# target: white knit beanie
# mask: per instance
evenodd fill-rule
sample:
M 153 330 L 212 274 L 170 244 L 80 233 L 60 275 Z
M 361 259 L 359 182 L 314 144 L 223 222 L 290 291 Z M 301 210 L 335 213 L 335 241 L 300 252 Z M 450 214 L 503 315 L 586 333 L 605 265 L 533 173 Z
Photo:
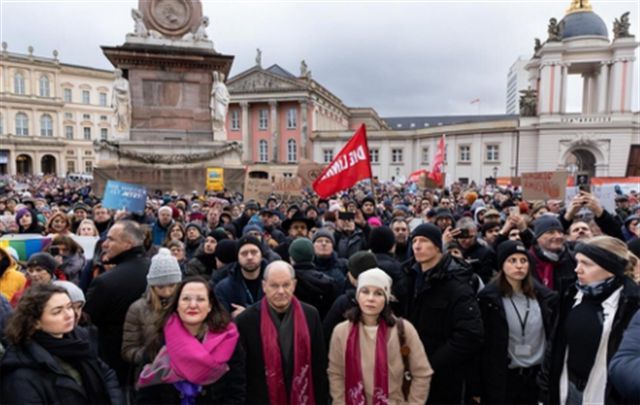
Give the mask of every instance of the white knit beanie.
M 71 282 L 67 281 L 60 280 L 52 281 L 54 285 L 64 288 L 67 292 L 69 296 L 72 303 L 79 302 L 85 303 L 86 301 L 83 291 L 76 285 Z
M 366 286 L 372 286 L 381 288 L 384 291 L 386 302 L 389 302 L 391 295 L 392 278 L 385 272 L 379 268 L 374 268 L 369 270 L 365 271 L 358 276 L 357 282 L 357 286 L 356 297 L 357 297 L 361 289 Z
M 182 279 L 182 274 L 177 259 L 171 255 L 170 249 L 165 248 L 160 248 L 157 254 L 153 256 L 147 277 L 148 286 L 156 286 L 180 283 Z

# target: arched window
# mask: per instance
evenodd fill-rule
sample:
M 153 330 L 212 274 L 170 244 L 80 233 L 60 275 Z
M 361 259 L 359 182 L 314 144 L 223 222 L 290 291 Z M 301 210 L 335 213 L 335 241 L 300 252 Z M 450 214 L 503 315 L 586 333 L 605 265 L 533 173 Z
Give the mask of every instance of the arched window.
M 266 140 L 260 140 L 259 143 L 259 162 L 268 162 L 268 144 Z
M 20 112 L 16 114 L 15 123 L 16 135 L 29 135 L 29 122 L 28 118 L 26 114 Z
M 20 73 L 16 73 L 14 77 L 14 92 L 17 94 L 24 95 L 25 93 L 25 83 L 24 76 Z
M 49 97 L 50 95 L 50 91 L 49 78 L 44 75 L 40 77 L 39 84 L 39 95 L 42 97 Z
M 296 162 L 297 160 L 297 144 L 295 140 L 293 139 L 289 139 L 287 143 L 287 149 L 288 153 L 287 154 L 288 158 L 288 162 Z
M 53 136 L 53 121 L 51 116 L 47 114 L 45 114 L 41 116 L 40 123 L 40 135 L 43 136 L 49 137 Z

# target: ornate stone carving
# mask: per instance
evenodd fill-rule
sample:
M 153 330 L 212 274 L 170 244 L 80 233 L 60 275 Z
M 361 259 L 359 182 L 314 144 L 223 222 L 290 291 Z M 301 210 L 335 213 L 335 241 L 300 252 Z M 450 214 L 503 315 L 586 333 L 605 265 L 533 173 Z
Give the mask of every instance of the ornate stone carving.
M 138 9 L 143 17 L 144 24 L 148 31 L 154 30 L 166 37 L 176 40 L 181 38 L 188 32 L 195 34 L 202 23 L 202 6 L 200 0 L 139 0 L 138 5 Z
M 209 24 L 209 18 L 205 16 L 201 18 L 201 23 L 195 33 L 188 32 L 181 38 L 184 40 L 197 42 L 207 40 L 208 36 L 206 30 Z
M 146 38 L 150 37 L 155 38 L 162 38 L 162 34 L 154 30 L 148 30 L 146 26 L 144 21 L 144 17 L 140 11 L 136 9 L 131 9 L 131 15 L 134 21 L 134 33 L 128 34 L 130 36 L 135 37 Z
M 619 19 L 615 19 L 613 25 L 614 39 L 623 38 L 631 38 L 635 35 L 630 34 L 629 30 L 630 26 L 629 17 L 629 12 L 624 12 Z
M 212 124 L 214 135 L 217 133 L 225 133 L 225 122 L 230 99 L 230 94 L 224 82 L 225 78 L 225 74 L 215 71 L 217 72 L 213 72 L 213 79 L 210 102 Z
M 537 54 L 540 49 L 542 48 L 542 44 L 540 39 L 539 38 L 535 38 L 534 41 L 534 54 Z
M 526 117 L 536 116 L 537 112 L 537 95 L 536 90 L 529 88 L 529 89 L 520 91 L 521 96 L 519 101 L 520 113 L 521 116 Z
M 559 25 L 556 18 L 550 18 L 548 26 L 548 37 L 547 42 L 558 42 L 562 40 L 562 28 L 560 24 Z
M 120 158 L 125 158 L 149 164 L 163 164 L 176 165 L 194 163 L 210 160 L 234 151 L 240 153 L 242 152 L 242 145 L 235 141 L 227 144 L 215 150 L 203 153 L 176 154 L 156 153 L 148 153 L 122 149 L 118 143 L 105 140 L 95 141 L 94 145 L 98 151 L 102 150 L 106 150 L 116 154 Z
M 272 90 L 289 89 L 294 88 L 295 86 L 281 80 L 273 78 L 272 76 L 262 73 L 255 73 L 240 81 L 235 82 L 228 87 L 233 91 L 248 91 Z
M 115 78 L 112 90 L 112 106 L 114 113 L 114 117 L 115 125 L 118 131 L 123 132 L 129 128 L 131 120 L 131 98 L 129 84 L 128 80 L 123 77 L 121 68 L 114 70 Z

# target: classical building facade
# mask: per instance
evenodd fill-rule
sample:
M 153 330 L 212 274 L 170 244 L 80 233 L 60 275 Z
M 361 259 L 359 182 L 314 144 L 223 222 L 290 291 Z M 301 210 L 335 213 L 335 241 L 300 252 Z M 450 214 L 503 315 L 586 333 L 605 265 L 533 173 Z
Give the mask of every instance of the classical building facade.
M 8 52 L 5 42 L 0 57 L 0 174 L 43 174 L 90 173 L 97 163 L 92 141 L 99 139 L 108 139 L 113 136 L 112 131 L 110 100 L 113 77 L 112 71 L 91 68 L 62 63 L 58 58 L 58 54 L 55 50 L 52 58 L 34 56 L 31 46 L 26 54 Z

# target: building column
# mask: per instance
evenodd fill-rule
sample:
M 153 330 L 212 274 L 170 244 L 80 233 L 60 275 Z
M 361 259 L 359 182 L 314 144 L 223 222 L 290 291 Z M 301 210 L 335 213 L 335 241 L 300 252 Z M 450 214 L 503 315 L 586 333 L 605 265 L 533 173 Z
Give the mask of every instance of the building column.
M 279 163 L 280 153 L 280 143 L 281 141 L 280 136 L 278 115 L 277 102 L 278 101 L 272 100 L 269 101 L 270 115 L 270 127 L 272 150 L 272 163 Z
M 567 90 L 568 74 L 568 70 L 569 64 L 561 64 L 561 92 L 560 99 L 559 104 L 560 102 L 559 109 L 560 113 L 566 113 L 566 102 Z
M 598 78 L 597 105 L 597 113 L 608 113 L 608 86 L 609 66 L 608 61 L 602 61 L 600 67 Z
M 308 159 L 309 154 L 308 151 L 308 142 L 309 138 L 308 129 L 308 107 L 307 100 L 300 100 L 299 103 L 300 107 L 301 125 L 301 130 L 300 134 L 301 145 L 300 150 L 302 159 Z
M 242 138 L 243 148 L 242 161 L 247 162 L 252 161 L 252 149 L 250 132 L 249 123 L 249 103 L 245 101 L 246 102 L 240 102 L 241 110 L 242 111 L 241 124 Z
M 624 96 L 621 102 L 624 104 L 623 111 L 627 112 L 631 112 L 632 104 L 633 92 L 638 90 L 634 85 L 634 81 L 635 57 L 629 57 L 624 61 L 623 72 L 623 79 L 625 79 L 623 82 L 623 94 Z
M 623 87 L 623 60 L 618 58 L 613 61 L 612 68 L 611 79 L 609 83 L 610 105 L 610 112 L 622 112 L 620 101 L 624 92 Z
M 538 104 L 539 114 L 546 114 L 550 112 L 550 78 L 552 67 L 547 63 L 540 66 L 540 76 L 538 96 Z

